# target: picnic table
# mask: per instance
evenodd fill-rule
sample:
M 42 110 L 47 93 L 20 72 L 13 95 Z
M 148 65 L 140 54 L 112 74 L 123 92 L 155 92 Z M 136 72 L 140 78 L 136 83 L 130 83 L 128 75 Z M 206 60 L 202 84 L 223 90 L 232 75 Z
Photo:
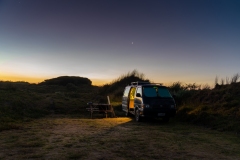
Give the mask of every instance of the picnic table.
M 111 115 L 111 117 L 115 117 L 115 115 L 112 105 L 110 104 L 94 103 L 90 102 L 86 104 L 88 105 L 87 109 L 86 107 L 87 111 L 90 111 L 90 115 L 92 119 L 93 117 L 93 112 L 97 112 L 101 114 L 104 114 L 106 118 L 108 117 L 108 113 L 112 114 Z

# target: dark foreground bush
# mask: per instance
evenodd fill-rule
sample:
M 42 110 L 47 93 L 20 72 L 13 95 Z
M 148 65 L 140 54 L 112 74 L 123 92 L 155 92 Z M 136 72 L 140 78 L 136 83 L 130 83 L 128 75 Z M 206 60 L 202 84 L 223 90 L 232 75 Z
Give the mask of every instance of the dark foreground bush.
M 23 122 L 30 121 L 36 118 L 40 118 L 50 114 L 85 114 L 86 110 L 86 105 L 96 94 L 98 87 L 86 85 L 76 86 L 72 84 L 69 84 L 65 86 L 49 85 L 32 85 L 26 84 L 23 88 L 22 84 L 16 84 L 12 82 L 10 83 L 5 83 L 8 85 L 1 85 L 0 88 L 0 131 L 8 129 L 15 129 L 20 128 Z
M 26 92 L 17 90 L 13 91 L 9 90 L 5 91 L 0 90 L 0 120 L 1 122 L 0 127 L 0 131 L 2 130 L 14 128 L 18 128 L 21 123 L 19 122 L 27 121 L 44 116 L 48 113 L 46 107 L 40 106 L 40 105 L 44 103 L 40 100 L 38 96 L 34 94 L 30 94 Z
M 177 116 L 178 120 L 192 123 L 209 127 L 214 129 L 226 131 L 233 131 L 240 132 L 240 83 L 231 83 L 233 84 L 221 85 L 210 90 L 198 90 L 192 93 L 184 103 L 178 109 Z

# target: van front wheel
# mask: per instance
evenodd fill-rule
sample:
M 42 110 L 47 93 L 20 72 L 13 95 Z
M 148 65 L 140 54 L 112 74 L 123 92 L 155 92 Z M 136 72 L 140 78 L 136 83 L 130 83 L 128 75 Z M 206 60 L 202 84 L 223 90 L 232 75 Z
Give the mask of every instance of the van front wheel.
M 128 117 L 130 116 L 129 109 L 128 109 L 126 113 L 125 111 L 125 116 Z
M 141 111 L 137 110 L 135 112 L 135 118 L 136 122 L 140 122 L 141 121 L 140 112 Z

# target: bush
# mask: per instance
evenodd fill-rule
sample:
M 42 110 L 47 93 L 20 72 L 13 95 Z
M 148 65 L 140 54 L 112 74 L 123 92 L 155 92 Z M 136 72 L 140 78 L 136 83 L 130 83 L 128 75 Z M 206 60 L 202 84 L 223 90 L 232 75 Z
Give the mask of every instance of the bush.
M 111 97 L 112 100 L 117 101 L 121 101 L 123 92 L 125 87 L 133 82 L 140 81 L 149 82 L 149 80 L 144 78 L 145 77 L 144 74 L 141 73 L 136 70 L 133 70 L 133 71 L 121 76 L 115 80 L 114 79 L 111 83 L 103 85 L 99 90 L 99 94 L 105 97 L 107 96 L 107 95 Z
M 77 85 L 75 86 L 86 85 L 90 85 L 92 84 L 91 80 L 90 80 L 87 78 L 82 77 L 70 76 L 60 76 L 60 77 L 44 80 L 45 81 L 38 84 L 41 85 L 56 85 L 65 86 L 69 84 L 69 83 L 72 84 Z

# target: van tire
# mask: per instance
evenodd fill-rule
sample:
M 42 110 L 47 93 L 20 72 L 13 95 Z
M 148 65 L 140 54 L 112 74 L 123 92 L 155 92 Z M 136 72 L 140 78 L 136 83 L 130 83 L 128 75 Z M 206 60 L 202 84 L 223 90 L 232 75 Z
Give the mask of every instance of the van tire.
M 139 109 L 135 110 L 135 118 L 136 122 L 140 122 L 142 120 L 140 114 L 139 110 L 137 110 Z
M 128 109 L 126 113 L 125 111 L 125 116 L 128 117 L 130 116 L 129 109 Z

